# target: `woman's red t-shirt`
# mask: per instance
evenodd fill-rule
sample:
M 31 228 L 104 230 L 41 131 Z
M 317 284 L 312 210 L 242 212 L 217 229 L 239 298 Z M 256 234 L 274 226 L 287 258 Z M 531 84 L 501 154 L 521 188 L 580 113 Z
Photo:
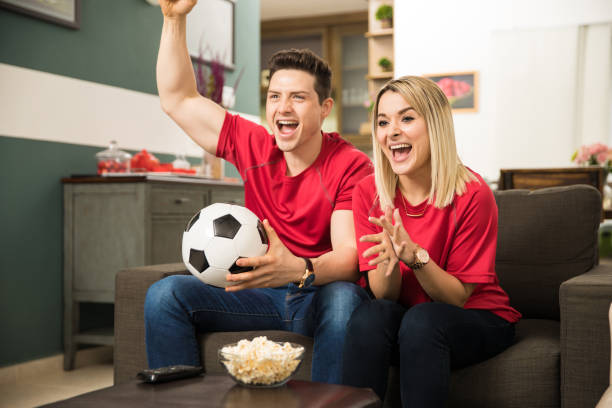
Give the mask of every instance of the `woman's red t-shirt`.
M 495 260 L 497 240 L 498 216 L 496 203 L 493 194 L 486 183 L 478 174 L 474 173 L 478 181 L 469 182 L 465 193 L 460 196 L 456 195 L 451 205 L 441 209 L 436 208 L 425 201 L 417 206 L 411 206 L 401 195 L 398 188 L 394 203 L 395 207 L 399 209 L 404 227 L 413 241 L 428 251 L 431 259 L 444 270 L 464 283 L 473 283 L 478 284 L 463 308 L 470 309 L 483 309 L 488 310 L 510 322 L 517 322 L 522 315 L 509 305 L 509 297 L 500 286 L 495 269 Z M 380 217 L 383 213 L 380 208 L 373 174 L 360 182 L 353 191 L 353 212 L 358 249 L 360 270 L 364 272 L 376 268 L 367 264 L 374 256 L 366 259 L 361 254 L 374 243 L 358 242 L 361 236 L 380 232 L 381 228 L 369 222 L 368 217 Z M 400 261 L 400 269 L 402 276 L 402 285 L 398 302 L 408 307 L 420 303 L 432 301 L 419 283 L 412 270 Z M 406 215 L 406 210 L 411 214 L 424 214 L 419 217 L 410 217 Z M 366 287 L 365 276 L 360 279 L 360 285 Z

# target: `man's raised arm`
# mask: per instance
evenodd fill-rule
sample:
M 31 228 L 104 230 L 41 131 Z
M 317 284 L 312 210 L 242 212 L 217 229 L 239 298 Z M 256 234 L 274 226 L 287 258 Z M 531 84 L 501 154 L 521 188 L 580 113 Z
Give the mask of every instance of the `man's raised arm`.
M 187 47 L 186 38 L 186 16 L 195 5 L 198 0 L 159 0 L 164 18 L 156 71 L 158 91 L 162 108 L 193 140 L 211 154 L 216 154 L 218 138 L 225 118 L 225 110 L 215 103 L 199 94 L 197 89 L 194 71 Z

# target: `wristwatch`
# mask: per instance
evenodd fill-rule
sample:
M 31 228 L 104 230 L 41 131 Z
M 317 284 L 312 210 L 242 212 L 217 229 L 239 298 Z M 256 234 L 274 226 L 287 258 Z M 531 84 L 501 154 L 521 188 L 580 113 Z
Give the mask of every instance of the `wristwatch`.
M 313 282 L 315 278 L 314 269 L 312 262 L 309 258 L 303 257 L 301 258 L 305 261 L 306 265 L 305 271 L 301 278 L 300 282 L 298 286 L 300 288 L 306 288 L 310 287 Z
M 414 254 L 414 258 L 413 263 L 406 265 L 414 271 L 420 269 L 430 261 L 430 257 L 427 251 L 423 248 L 417 245 Z

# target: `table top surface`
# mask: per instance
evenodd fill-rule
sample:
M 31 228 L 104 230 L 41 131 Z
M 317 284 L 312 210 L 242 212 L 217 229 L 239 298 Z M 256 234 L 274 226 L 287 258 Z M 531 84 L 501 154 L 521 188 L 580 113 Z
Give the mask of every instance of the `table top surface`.
M 217 179 L 191 175 L 162 173 L 128 173 L 109 175 L 75 175 L 61 179 L 63 184 L 79 184 L 86 183 L 90 184 L 97 183 L 130 183 L 153 182 L 180 183 L 192 184 L 215 185 L 243 187 L 243 181 L 231 178 Z
M 283 408 L 332 407 L 336 408 L 351 407 L 382 407 L 381 401 L 371 389 L 359 388 L 306 381 L 292 380 L 282 387 L 257 389 L 244 387 L 237 384 L 227 375 L 205 375 L 197 377 L 153 385 L 135 381 L 110 387 L 44 406 L 49 408 L 70 407 L 111 407 L 115 408 L 128 407 L 167 407 L 172 406 L 205 408 L 210 407 L 276 407 Z

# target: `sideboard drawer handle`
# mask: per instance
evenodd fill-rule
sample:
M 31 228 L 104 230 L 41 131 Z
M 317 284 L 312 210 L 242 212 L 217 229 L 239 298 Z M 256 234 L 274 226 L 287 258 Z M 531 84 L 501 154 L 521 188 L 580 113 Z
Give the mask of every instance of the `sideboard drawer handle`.
M 174 203 L 179 205 L 185 203 L 189 202 L 191 200 L 188 198 L 184 197 L 182 198 L 178 198 L 174 200 Z

